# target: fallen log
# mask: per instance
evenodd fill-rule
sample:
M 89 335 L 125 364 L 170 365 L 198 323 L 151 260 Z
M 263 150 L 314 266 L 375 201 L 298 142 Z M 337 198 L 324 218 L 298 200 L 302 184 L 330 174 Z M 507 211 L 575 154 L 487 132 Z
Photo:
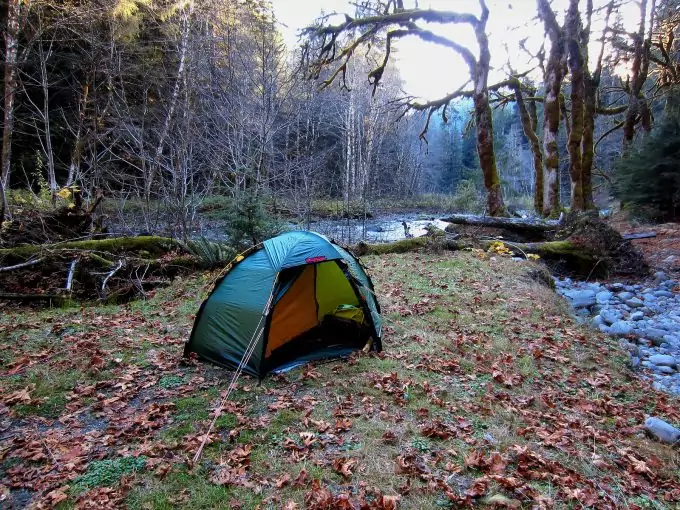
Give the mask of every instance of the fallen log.
M 561 223 L 557 220 L 546 220 L 531 218 L 513 218 L 499 217 L 481 216 L 462 214 L 455 214 L 441 219 L 444 222 L 462 225 L 498 228 L 514 231 L 544 233 L 557 230 Z
M 525 254 L 536 254 L 545 259 L 556 259 L 563 258 L 572 259 L 579 262 L 580 264 L 593 265 L 598 263 L 599 259 L 593 252 L 586 247 L 577 244 L 569 240 L 563 240 L 561 241 L 555 241 L 528 243 L 507 243 L 510 249 L 514 249 Z
M 421 236 L 397 241 L 389 243 L 373 244 L 361 242 L 351 248 L 351 251 L 358 256 L 375 255 L 381 255 L 397 253 L 404 253 L 429 249 L 440 249 L 454 251 L 468 248 L 472 245 L 458 241 L 445 239 L 438 237 Z
M 143 251 L 157 255 L 161 255 L 180 245 L 175 239 L 155 236 L 130 237 L 97 239 L 64 242 L 44 245 L 22 245 L 11 248 L 0 249 L 0 260 L 23 260 L 37 254 L 53 253 L 59 251 L 73 251 L 117 253 L 122 252 L 139 252 Z
M 634 233 L 622 234 L 622 238 L 625 240 L 633 240 L 650 238 L 654 238 L 658 235 L 657 234 L 656 232 L 645 232 L 641 233 Z

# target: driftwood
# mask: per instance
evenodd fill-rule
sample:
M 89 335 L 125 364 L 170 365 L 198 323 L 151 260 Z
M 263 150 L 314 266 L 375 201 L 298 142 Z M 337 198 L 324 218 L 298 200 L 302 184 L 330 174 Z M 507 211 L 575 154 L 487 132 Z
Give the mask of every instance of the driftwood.
M 0 272 L 7 272 L 15 270 L 21 269 L 35 265 L 40 263 L 44 259 L 40 258 L 39 259 L 35 259 L 13 265 L 12 266 L 0 267 Z
M 641 233 L 634 233 L 622 234 L 622 238 L 625 240 L 631 240 L 651 238 L 655 238 L 658 234 L 655 232 L 645 232 Z
M 461 225 L 498 228 L 514 231 L 544 233 L 557 230 L 561 223 L 557 220 L 530 219 L 481 216 L 461 214 L 455 214 L 441 219 L 441 221 Z

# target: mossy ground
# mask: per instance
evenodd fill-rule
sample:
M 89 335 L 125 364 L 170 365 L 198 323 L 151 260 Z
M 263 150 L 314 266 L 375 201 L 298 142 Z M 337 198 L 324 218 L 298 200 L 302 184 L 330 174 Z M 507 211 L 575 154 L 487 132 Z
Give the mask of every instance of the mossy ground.
M 529 276 L 536 265 L 474 252 L 446 252 L 439 254 L 393 254 L 363 259 L 372 275 L 384 314 L 384 353 L 310 365 L 266 379 L 262 385 L 245 376 L 219 418 L 198 465 L 191 462 L 231 376 L 229 371 L 198 362 L 181 362 L 181 353 L 195 314 L 215 275 L 208 274 L 177 281 L 148 300 L 123 305 L 37 311 L 5 310 L 0 319 L 2 369 L 0 405 L 0 498 L 72 508 L 87 501 L 131 508 L 339 508 L 343 498 L 382 502 L 384 509 L 399 497 L 398 508 L 452 508 L 462 505 L 508 504 L 521 507 L 594 508 L 676 508 L 680 479 L 678 451 L 640 436 L 639 426 L 647 413 L 680 422 L 679 400 L 656 392 L 630 372 L 615 341 L 574 323 L 563 300 Z M 144 468 L 124 469 L 121 457 L 143 458 Z M 89 492 L 81 493 L 67 488 L 88 479 Z M 99 479 L 110 486 L 95 487 Z

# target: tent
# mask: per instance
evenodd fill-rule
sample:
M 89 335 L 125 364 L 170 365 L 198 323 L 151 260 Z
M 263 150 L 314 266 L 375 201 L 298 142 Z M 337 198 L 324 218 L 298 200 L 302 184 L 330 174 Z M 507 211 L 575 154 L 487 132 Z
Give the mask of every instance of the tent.
M 209 361 L 231 368 L 238 367 L 244 359 L 243 371 L 260 378 L 272 371 L 296 365 L 309 360 L 340 356 L 365 347 L 380 351 L 382 347 L 380 309 L 374 293 L 372 282 L 359 261 L 346 250 L 319 234 L 306 231 L 295 231 L 282 234 L 254 247 L 230 263 L 224 276 L 219 279 L 198 312 L 190 338 L 185 348 L 185 356 L 192 352 Z

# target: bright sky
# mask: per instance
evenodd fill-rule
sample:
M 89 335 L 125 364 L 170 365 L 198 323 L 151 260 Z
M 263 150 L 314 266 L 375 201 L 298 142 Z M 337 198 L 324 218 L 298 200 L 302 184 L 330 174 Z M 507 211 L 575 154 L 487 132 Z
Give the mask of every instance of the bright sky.
M 530 58 L 520 48 L 520 40 L 527 38 L 526 44 L 534 54 L 543 41 L 544 32 L 541 22 L 536 19 L 536 0 L 487 0 L 490 10 L 490 17 L 487 27 L 492 57 L 490 82 L 501 80 L 507 75 L 503 68 L 508 60 L 519 73 L 528 69 Z M 462 86 L 468 78 L 468 69 L 462 59 L 452 50 L 421 41 L 415 37 L 398 41 L 398 65 L 407 93 L 427 99 L 436 99 Z M 297 31 L 308 25 L 323 11 L 328 14 L 335 12 L 353 14 L 354 9 L 349 0 L 273 0 L 275 14 L 283 25 L 281 29 L 289 46 L 297 44 Z M 452 39 L 477 53 L 477 45 L 472 29 L 466 25 L 433 25 L 428 28 Z M 430 8 L 479 14 L 480 8 L 477 0 L 420 0 L 419 7 L 425 9 Z M 639 9 L 633 4 L 621 8 L 624 21 L 632 30 L 639 19 Z M 595 31 L 591 37 L 591 52 L 596 53 L 599 46 L 595 41 L 601 36 L 601 24 L 594 22 Z M 558 17 L 562 17 L 567 0 L 554 0 L 554 4 L 558 9 Z M 596 6 L 602 2 L 595 0 Z

